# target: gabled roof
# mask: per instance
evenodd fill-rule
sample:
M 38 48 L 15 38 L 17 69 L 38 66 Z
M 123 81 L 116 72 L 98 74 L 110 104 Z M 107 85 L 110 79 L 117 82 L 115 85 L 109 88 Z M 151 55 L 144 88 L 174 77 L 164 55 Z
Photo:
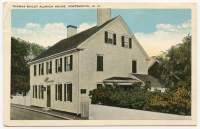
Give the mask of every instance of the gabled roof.
M 151 57 L 147 63 L 148 69 L 155 63 L 158 62 L 159 64 L 159 62 L 155 57 Z
M 94 34 L 105 26 L 112 21 L 118 17 L 116 17 L 107 21 L 103 24 L 100 26 L 96 26 L 81 32 L 75 35 L 68 38 L 66 38 L 60 41 L 42 53 L 40 54 L 32 60 L 31 61 L 31 62 L 42 58 L 56 54 L 62 52 L 76 48 L 78 46 Z
M 155 78 L 150 75 L 142 74 L 131 74 L 143 82 L 146 83 L 146 81 L 150 81 L 151 82 L 151 86 L 162 86 L 162 85 L 159 81 L 159 80 Z

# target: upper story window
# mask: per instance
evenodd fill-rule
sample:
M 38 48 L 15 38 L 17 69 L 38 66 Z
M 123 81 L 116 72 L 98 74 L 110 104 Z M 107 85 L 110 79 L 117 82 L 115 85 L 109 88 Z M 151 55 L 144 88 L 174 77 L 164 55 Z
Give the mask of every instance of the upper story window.
M 113 44 L 116 45 L 116 34 L 114 33 L 105 31 L 105 43 Z
M 56 59 L 55 62 L 55 67 L 56 65 L 55 69 L 56 73 L 58 72 L 62 72 L 62 58 L 58 59 Z
M 40 63 L 42 64 L 39 64 L 39 75 L 44 75 L 44 63 Z
M 37 65 L 34 65 L 34 76 L 36 76 L 36 72 L 37 68 L 36 70 L 37 66 L 36 68 Z
M 127 36 L 123 36 L 121 37 L 122 41 L 122 47 L 129 48 L 131 49 L 132 47 L 132 39 Z
M 97 55 L 97 71 L 103 71 L 103 56 L 101 55 Z
M 52 74 L 52 61 L 48 61 L 50 62 L 46 62 L 46 74 Z
M 72 70 L 73 62 L 73 55 L 71 55 L 64 58 L 64 70 L 67 71 L 71 71 Z
M 132 73 L 137 73 L 137 61 L 136 60 L 132 60 Z

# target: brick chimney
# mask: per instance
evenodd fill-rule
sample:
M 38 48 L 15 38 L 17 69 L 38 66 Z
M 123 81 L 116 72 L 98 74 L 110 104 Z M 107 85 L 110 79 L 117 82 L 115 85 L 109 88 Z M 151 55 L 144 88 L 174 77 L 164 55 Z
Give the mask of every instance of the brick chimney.
M 76 34 L 77 34 L 77 27 L 76 26 L 68 25 L 67 28 L 67 38 L 68 38 Z
M 98 8 L 97 11 L 97 26 L 99 26 L 106 22 L 106 21 L 110 20 L 111 16 L 111 9 Z

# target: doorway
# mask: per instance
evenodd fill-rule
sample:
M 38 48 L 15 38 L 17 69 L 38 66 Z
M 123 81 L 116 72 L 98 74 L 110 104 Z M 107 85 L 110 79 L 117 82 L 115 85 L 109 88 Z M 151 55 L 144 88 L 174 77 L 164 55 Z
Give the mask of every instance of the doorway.
M 49 86 L 47 86 L 47 107 L 51 107 L 51 87 Z

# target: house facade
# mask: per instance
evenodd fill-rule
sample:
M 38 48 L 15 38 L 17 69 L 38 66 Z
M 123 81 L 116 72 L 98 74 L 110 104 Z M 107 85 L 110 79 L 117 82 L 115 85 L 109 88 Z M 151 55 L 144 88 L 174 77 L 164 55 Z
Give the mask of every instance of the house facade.
M 97 26 L 81 32 L 77 34 L 77 28 L 71 25 L 67 26 L 68 33 L 68 37 L 60 41 L 39 55 L 30 62 L 30 81 L 31 105 L 42 107 L 49 107 L 52 109 L 64 111 L 79 114 L 83 114 L 84 110 L 83 111 L 84 102 L 89 102 L 89 91 L 95 89 L 99 86 L 101 86 L 105 83 L 116 83 L 127 86 L 135 82 L 155 81 L 155 79 L 148 75 L 148 69 L 147 62 L 149 58 L 147 54 L 123 20 L 121 16 L 118 16 L 114 18 L 110 19 L 111 9 L 98 9 L 97 13 Z

